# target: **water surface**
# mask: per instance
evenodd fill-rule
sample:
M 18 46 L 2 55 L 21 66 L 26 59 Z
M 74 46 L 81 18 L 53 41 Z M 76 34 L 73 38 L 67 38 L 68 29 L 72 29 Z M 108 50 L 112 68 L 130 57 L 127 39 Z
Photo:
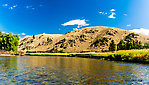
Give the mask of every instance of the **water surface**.
M 141 84 L 149 84 L 149 65 L 138 64 L 130 63 L 117 62 L 107 61 L 103 61 L 96 59 L 85 58 L 71 57 L 66 57 L 54 56 L 50 57 L 46 56 L 27 56 L 23 57 L 0 57 L 0 84 L 50 84 L 67 84 L 65 85 L 72 84 Z

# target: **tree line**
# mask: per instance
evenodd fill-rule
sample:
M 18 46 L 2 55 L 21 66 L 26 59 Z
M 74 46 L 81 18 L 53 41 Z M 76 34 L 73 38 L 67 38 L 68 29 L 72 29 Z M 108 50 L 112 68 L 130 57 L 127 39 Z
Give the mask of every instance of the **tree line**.
M 132 40 L 128 39 L 126 41 L 122 40 L 117 44 L 116 45 L 114 40 L 112 40 L 110 44 L 109 51 L 123 50 L 127 50 L 136 49 L 141 49 L 145 48 L 142 44 L 142 42 L 137 40 L 137 41 Z M 148 45 L 149 47 L 149 44 L 147 44 Z M 145 45 L 145 44 L 144 43 L 144 45 Z
M 0 31 L 0 50 L 11 51 L 16 52 L 19 50 L 17 49 L 19 42 L 19 36 L 17 35 L 15 35 L 10 32 L 6 34 L 5 34 Z

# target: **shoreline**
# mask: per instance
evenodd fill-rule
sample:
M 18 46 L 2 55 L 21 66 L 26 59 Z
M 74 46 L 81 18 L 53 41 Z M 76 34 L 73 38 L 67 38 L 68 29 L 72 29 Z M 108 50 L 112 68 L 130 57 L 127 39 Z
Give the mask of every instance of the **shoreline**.
M 123 50 L 114 52 L 98 53 L 27 53 L 24 55 L 35 56 L 57 56 L 72 57 L 76 57 L 91 58 L 99 59 L 103 60 L 116 61 L 130 62 L 137 63 L 145 63 L 149 64 L 149 50 L 147 49 L 145 50 Z
M 0 57 L 15 57 L 17 55 L 5 54 L 0 54 Z

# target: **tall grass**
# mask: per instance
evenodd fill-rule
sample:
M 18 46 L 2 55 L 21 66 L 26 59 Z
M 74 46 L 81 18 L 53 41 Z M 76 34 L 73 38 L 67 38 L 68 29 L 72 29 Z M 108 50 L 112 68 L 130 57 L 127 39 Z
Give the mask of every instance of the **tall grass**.
M 87 57 L 92 58 L 99 58 L 103 60 L 107 60 L 122 61 L 134 62 L 145 63 L 149 63 L 149 50 L 145 49 L 143 50 L 122 50 L 113 52 L 97 53 L 26 53 L 26 55 L 31 55 L 46 56 L 66 56 L 70 57 L 68 56 L 73 57 L 75 56 L 80 57 L 84 57 L 89 58 Z

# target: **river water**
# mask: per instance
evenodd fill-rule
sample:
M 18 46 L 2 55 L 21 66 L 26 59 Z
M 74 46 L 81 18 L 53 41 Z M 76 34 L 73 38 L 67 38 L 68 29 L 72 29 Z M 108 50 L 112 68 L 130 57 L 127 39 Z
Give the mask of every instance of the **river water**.
M 122 62 L 104 61 L 96 59 L 86 58 L 73 57 L 47 56 L 26 56 L 22 57 L 0 57 L 0 84 L 7 84 L 5 85 L 12 84 L 10 85 L 16 84 L 20 85 L 21 84 L 55 84 L 59 85 L 59 84 L 63 85 L 63 84 L 67 85 L 78 84 L 90 84 L 94 85 L 101 84 L 138 84 L 136 85 L 141 84 L 139 85 L 145 84 L 149 84 L 149 65 L 145 64 L 124 63 Z

